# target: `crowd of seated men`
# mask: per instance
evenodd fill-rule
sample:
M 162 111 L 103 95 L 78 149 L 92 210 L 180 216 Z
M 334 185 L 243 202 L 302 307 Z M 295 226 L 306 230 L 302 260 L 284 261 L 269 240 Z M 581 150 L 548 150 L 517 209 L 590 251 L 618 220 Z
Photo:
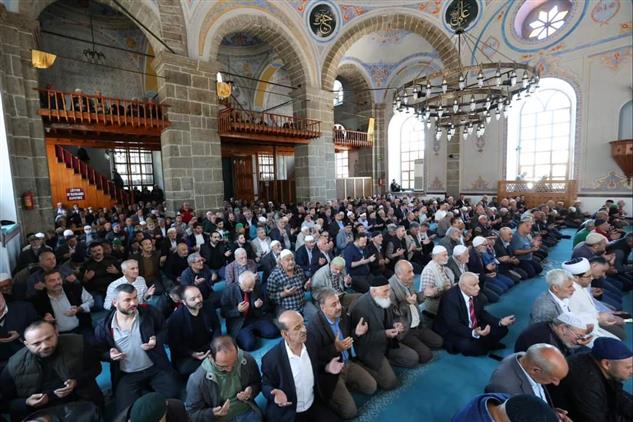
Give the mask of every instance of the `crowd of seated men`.
M 172 216 L 157 202 L 99 210 L 57 207 L 53 230 L 31 234 L 12 274 L 0 274 L 0 413 L 15 421 L 40 417 L 67 420 L 100 420 L 106 409 L 114 409 L 116 421 L 237 420 L 327 421 L 354 418 L 359 411 L 352 392 L 369 395 L 401 385 L 394 367 L 411 368 L 428 363 L 438 349 L 467 356 L 484 356 L 506 347 L 502 341 L 516 320 L 514 315 L 495 316 L 485 309 L 513 287 L 541 273 L 550 248 L 563 238 L 562 227 L 577 227 L 588 232 L 561 268 L 546 272 L 547 289 L 533 304 L 530 323 L 514 345 L 517 353 L 503 360 L 486 389 L 455 417 L 457 421 L 512 420 L 513 415 L 536 413 L 550 420 L 599 421 L 631 419 L 631 398 L 621 385 L 633 375 L 632 354 L 624 343 L 622 296 L 633 287 L 630 258 L 633 236 L 616 229 L 628 221 L 623 206 L 608 203 L 589 219 L 576 203 L 573 209 L 552 202 L 529 210 L 522 199 L 483 199 L 474 205 L 466 198 L 427 201 L 414 197 L 380 197 L 295 205 L 227 202 L 223 211 L 199 213 L 186 203 Z M 94 380 L 108 361 L 113 395 L 106 398 Z M 282 337 L 263 357 L 260 368 L 249 353 L 257 349 L 261 339 Z M 262 409 L 254 400 L 261 392 L 267 405 Z

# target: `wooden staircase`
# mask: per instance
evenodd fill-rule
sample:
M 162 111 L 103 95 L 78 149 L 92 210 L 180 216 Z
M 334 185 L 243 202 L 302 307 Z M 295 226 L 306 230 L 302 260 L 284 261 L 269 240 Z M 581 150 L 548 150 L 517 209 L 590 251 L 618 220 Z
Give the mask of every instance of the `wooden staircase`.
M 134 202 L 133 193 L 118 186 L 109 178 L 101 174 L 60 145 L 48 143 L 47 150 L 53 203 L 62 202 L 66 207 L 78 202 L 81 208 L 91 206 L 96 208 L 111 207 L 117 203 L 127 205 Z M 83 199 L 69 199 L 68 195 L 69 189 L 80 189 L 83 193 Z

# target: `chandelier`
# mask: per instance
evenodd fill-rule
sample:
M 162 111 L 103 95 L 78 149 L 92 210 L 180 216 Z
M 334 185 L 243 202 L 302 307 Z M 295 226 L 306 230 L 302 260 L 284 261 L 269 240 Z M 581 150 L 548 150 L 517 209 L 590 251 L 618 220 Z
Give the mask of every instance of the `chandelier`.
M 427 75 L 422 75 L 398 88 L 394 96 L 393 105 L 395 111 L 414 113 L 421 122 L 425 123 L 428 130 L 434 123 L 436 139 L 440 140 L 444 132 L 449 141 L 460 131 L 465 138 L 474 133 L 479 137 L 483 136 L 487 125 L 493 117 L 497 120 L 508 115 L 509 109 L 524 96 L 528 98 L 538 87 L 540 76 L 535 67 L 515 62 L 496 50 L 507 61 L 493 62 L 483 48 L 477 48 L 489 62 L 477 63 L 475 51 L 476 40 L 466 32 L 467 16 L 463 1 L 459 0 L 455 13 L 451 14 L 451 25 L 455 32 L 457 48 L 460 60 L 457 68 L 441 70 Z M 476 63 L 469 66 L 463 66 L 461 62 L 463 46 L 469 48 Z
M 105 62 L 106 58 L 104 53 L 96 49 L 96 46 L 94 32 L 93 16 L 90 10 L 90 2 L 88 2 L 88 6 L 89 20 L 91 36 L 91 48 L 84 49 L 82 53 L 84 57 L 88 62 L 93 63 L 101 63 Z

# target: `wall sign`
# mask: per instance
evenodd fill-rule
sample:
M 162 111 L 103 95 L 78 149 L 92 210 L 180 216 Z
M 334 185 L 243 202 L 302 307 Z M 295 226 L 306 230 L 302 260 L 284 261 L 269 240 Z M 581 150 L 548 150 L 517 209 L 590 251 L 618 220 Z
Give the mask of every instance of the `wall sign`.
M 85 198 L 85 191 L 81 188 L 68 188 L 66 191 L 66 196 L 68 201 L 73 201 L 84 200 Z
M 469 29 L 477 19 L 479 12 L 479 6 L 476 0 L 453 0 L 447 7 L 444 14 L 444 21 L 453 32 L 464 31 Z
M 306 23 L 310 29 L 310 33 L 319 41 L 327 41 L 333 38 L 338 31 L 340 22 L 338 9 L 334 4 L 329 1 L 316 1 L 307 9 L 306 18 Z

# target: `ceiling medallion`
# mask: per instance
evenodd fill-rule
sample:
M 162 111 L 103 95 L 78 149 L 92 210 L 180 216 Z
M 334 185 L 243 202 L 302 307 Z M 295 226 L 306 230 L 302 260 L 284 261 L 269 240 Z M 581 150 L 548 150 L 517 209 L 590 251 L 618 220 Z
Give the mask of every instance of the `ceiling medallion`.
M 449 142 L 459 131 L 466 138 L 474 133 L 479 137 L 483 136 L 487 125 L 494 117 L 497 121 L 502 117 L 507 117 L 508 109 L 523 96 L 528 97 L 537 89 L 540 77 L 535 67 L 518 63 L 499 52 L 494 51 L 508 61 L 493 62 L 490 58 L 490 52 L 484 52 L 482 48 L 477 49 L 489 61 L 468 66 L 461 65 L 462 46 L 471 49 L 477 44 L 474 38 L 465 29 L 475 20 L 478 9 L 475 2 L 468 0 L 455 0 L 448 8 L 445 17 L 449 26 L 455 31 L 456 45 L 460 59 L 458 68 L 448 69 L 421 76 L 401 86 L 395 93 L 393 103 L 394 110 L 414 113 L 420 121 L 426 124 L 428 130 L 434 122 L 438 141 L 445 133 Z

